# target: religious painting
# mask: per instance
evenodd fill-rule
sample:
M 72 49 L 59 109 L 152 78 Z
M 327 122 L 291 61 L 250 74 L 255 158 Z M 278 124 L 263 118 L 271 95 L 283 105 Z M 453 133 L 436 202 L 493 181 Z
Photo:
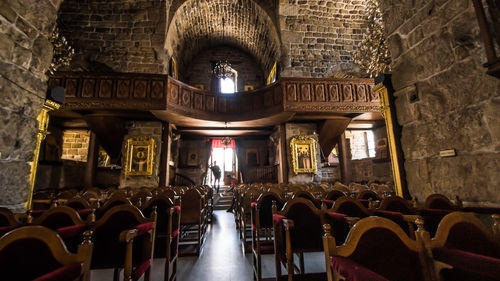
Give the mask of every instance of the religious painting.
M 127 140 L 126 149 L 125 176 L 151 176 L 153 172 L 154 156 L 155 142 L 153 138 L 149 137 L 135 137 Z
M 108 167 L 110 163 L 110 157 L 105 150 L 101 147 L 99 147 L 98 160 L 98 167 Z
M 258 166 L 259 164 L 258 149 L 253 148 L 249 148 L 247 149 L 246 150 L 246 154 L 245 161 L 247 166 Z
M 254 86 L 252 85 L 244 85 L 244 89 L 245 93 L 247 91 L 253 91 L 254 90 Z
M 290 143 L 292 160 L 293 172 L 296 174 L 306 173 L 310 173 L 317 174 L 316 149 L 316 141 L 313 137 L 307 136 L 297 136 L 292 139 Z
M 380 138 L 376 140 L 376 158 L 379 159 L 386 159 L 388 158 L 387 139 L 388 138 Z
M 187 151 L 189 152 L 188 153 L 187 156 L 186 165 L 190 167 L 195 167 L 199 166 L 199 154 L 197 150 L 191 149 Z

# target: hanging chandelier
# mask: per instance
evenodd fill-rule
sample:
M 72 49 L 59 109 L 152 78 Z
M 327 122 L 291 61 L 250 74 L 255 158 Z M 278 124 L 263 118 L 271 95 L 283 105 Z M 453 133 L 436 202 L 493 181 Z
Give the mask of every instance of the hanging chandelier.
M 225 137 L 221 139 L 222 144 L 226 146 L 232 145 L 231 144 L 233 140 L 231 137 Z
M 220 79 L 220 78 L 224 79 L 228 77 L 232 77 L 233 74 L 231 70 L 232 70 L 231 65 L 227 60 L 228 59 L 222 59 L 218 61 L 217 61 L 213 70 L 214 75 L 218 78 Z M 225 20 L 226 19 L 222 18 L 223 33 L 222 37 L 222 41 L 224 42 L 225 36 Z

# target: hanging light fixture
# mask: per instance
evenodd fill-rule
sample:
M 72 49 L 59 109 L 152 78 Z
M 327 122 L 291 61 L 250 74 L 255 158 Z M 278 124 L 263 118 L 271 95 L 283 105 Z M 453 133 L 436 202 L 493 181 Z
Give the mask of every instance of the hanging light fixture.
M 230 63 L 225 59 L 220 59 L 215 65 L 213 72 L 217 78 L 221 78 L 224 79 L 228 77 L 232 77 L 233 74 L 231 70 L 232 70 Z M 223 17 L 222 19 L 223 33 L 222 40 L 224 43 L 225 35 L 225 20 Z

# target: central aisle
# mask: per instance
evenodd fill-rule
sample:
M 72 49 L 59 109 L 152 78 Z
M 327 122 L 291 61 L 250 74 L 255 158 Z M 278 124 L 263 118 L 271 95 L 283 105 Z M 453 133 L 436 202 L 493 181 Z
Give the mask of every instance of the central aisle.
M 250 254 L 244 255 L 234 221 L 234 215 L 223 210 L 214 210 L 213 222 L 207 231 L 207 236 L 202 249 L 200 256 L 180 257 L 177 278 L 178 281 L 198 281 L 202 280 L 211 281 L 248 281 L 252 280 L 252 271 L 251 258 Z M 156 273 L 154 281 L 162 279 L 156 279 Z M 154 270 L 157 273 L 161 273 Z

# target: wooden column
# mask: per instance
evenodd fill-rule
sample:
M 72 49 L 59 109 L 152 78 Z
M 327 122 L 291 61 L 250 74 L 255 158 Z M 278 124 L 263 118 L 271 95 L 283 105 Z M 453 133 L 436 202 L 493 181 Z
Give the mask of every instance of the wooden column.
M 350 183 L 352 179 L 351 166 L 347 144 L 347 141 L 345 137 L 345 132 L 338 137 L 338 148 L 340 166 L 341 172 L 341 179 L 342 183 L 346 184 Z
M 279 183 L 288 183 L 288 169 L 287 152 L 286 137 L 285 124 L 283 123 L 278 126 L 279 138 L 279 156 L 280 160 L 279 171 L 278 179 Z
M 95 176 L 98 163 L 99 150 L 99 146 L 97 138 L 97 135 L 93 132 L 91 130 L 89 141 L 88 153 L 87 158 L 86 169 L 84 181 L 84 184 L 86 188 L 94 187 L 95 185 Z
M 168 186 L 170 182 L 170 170 L 169 163 L 171 156 L 171 142 L 172 127 L 169 122 L 163 122 L 162 134 L 161 151 L 160 157 L 159 178 L 159 186 Z

